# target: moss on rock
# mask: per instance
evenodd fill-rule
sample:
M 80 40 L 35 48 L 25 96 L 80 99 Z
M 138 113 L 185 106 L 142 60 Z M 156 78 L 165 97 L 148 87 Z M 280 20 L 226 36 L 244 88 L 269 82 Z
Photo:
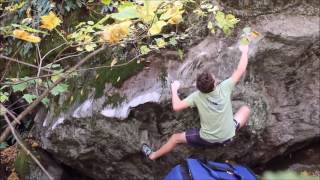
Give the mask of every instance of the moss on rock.
M 31 164 L 31 160 L 30 156 L 25 152 L 26 151 L 20 150 L 16 158 L 14 165 L 16 171 L 19 175 L 20 177 L 24 177 L 29 171 L 30 170 L 29 167 L 30 167 L 29 164 L 30 162 Z

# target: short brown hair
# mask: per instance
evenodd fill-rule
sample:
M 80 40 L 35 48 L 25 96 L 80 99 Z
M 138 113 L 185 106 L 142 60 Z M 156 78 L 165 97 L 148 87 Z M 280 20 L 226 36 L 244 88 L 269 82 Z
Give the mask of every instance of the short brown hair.
M 208 93 L 214 90 L 215 85 L 215 81 L 211 74 L 211 73 L 207 72 L 209 71 L 205 71 L 198 75 L 196 82 L 196 85 L 197 89 L 203 93 Z

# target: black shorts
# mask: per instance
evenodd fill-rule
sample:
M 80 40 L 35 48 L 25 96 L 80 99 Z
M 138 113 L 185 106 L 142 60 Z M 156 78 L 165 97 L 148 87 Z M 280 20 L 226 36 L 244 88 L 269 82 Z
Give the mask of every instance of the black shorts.
M 221 142 L 212 143 L 207 141 L 200 137 L 199 130 L 200 129 L 193 128 L 186 131 L 186 136 L 187 144 L 188 144 L 195 147 L 209 147 L 220 146 L 225 144 L 233 140 L 232 139 L 232 138 L 225 141 Z M 235 126 L 237 131 L 240 127 L 240 125 L 238 121 L 234 120 Z

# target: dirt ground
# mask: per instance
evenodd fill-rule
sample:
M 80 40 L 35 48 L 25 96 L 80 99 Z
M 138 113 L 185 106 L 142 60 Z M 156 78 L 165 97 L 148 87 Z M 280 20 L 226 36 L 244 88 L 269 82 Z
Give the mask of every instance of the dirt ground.
M 17 152 L 16 144 L 5 149 L 0 151 L 0 171 L 1 177 L 0 175 L 0 180 L 7 180 L 7 179 L 14 169 L 14 162 L 16 158 Z

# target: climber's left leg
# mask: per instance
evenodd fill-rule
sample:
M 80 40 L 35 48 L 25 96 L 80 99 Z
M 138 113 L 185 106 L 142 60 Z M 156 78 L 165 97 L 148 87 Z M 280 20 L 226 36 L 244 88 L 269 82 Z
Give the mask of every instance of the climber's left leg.
M 161 148 L 156 151 L 151 153 L 149 156 L 150 159 L 153 160 L 154 160 L 170 152 L 179 144 L 186 143 L 186 137 L 185 132 L 181 132 L 183 133 L 179 133 L 173 134 L 165 144 L 161 146 Z

